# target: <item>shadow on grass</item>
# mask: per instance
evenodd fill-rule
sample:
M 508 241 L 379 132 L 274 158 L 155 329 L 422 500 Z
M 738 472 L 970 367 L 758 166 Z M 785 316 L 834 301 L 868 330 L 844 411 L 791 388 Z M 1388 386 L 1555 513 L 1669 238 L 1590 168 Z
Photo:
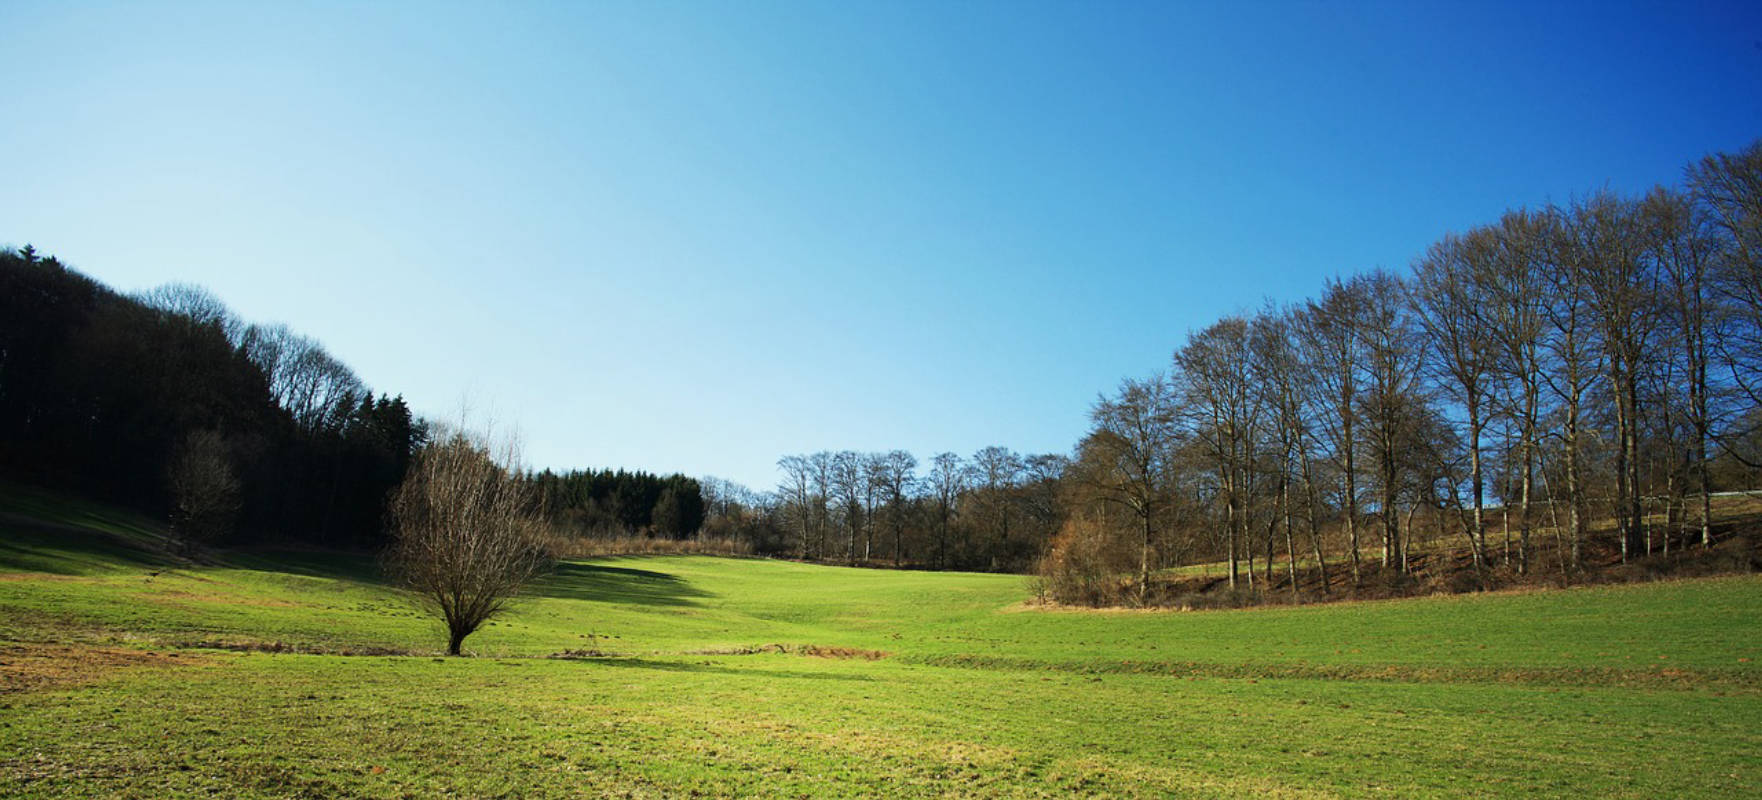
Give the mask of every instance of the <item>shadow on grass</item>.
M 695 599 L 714 596 L 673 575 L 642 569 L 560 562 L 550 574 L 543 576 L 521 593 L 525 596 L 583 600 L 650 606 L 685 606 L 695 604 Z M 230 566 L 256 570 L 379 585 L 389 584 L 377 559 L 373 555 L 344 552 L 259 549 L 227 552 L 224 561 Z
M 224 562 L 229 566 L 262 571 L 284 573 L 312 577 L 351 581 L 366 584 L 386 584 L 377 559 L 371 555 L 351 552 L 261 549 L 231 551 L 224 553 Z
M 39 572 L 64 575 L 86 575 L 122 568 L 160 569 L 177 566 L 176 561 L 162 552 L 146 548 L 133 541 L 108 532 L 34 520 L 15 515 L 0 514 L 0 572 Z
M 535 584 L 529 593 L 533 596 L 655 606 L 683 606 L 696 604 L 696 599 L 710 597 L 714 594 L 693 586 L 687 581 L 674 575 L 648 570 L 568 562 L 558 563 L 553 572 Z
M 723 675 L 738 675 L 766 679 L 830 680 L 870 682 L 876 680 L 872 676 L 857 674 L 812 672 L 784 669 L 768 669 L 753 667 L 734 668 L 718 664 L 652 660 L 632 658 L 604 658 L 600 659 L 582 659 L 575 662 L 584 665 L 614 667 L 628 669 L 666 672 Z

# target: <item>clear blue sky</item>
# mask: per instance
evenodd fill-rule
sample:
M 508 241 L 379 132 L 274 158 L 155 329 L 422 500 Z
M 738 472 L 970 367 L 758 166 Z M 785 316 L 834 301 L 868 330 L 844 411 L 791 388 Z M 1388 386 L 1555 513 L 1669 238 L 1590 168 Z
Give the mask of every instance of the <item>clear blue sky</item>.
M 1438 235 L 1495 218 L 1505 207 L 1675 182 L 1687 161 L 1762 137 L 1762 4 L 1113 2 L 370 4 L 224 2 L 208 5 L 2 1 L 0 243 L 32 244 L 125 291 L 181 280 L 207 285 L 249 320 L 282 321 L 321 340 L 376 389 L 405 394 L 420 412 L 447 416 L 464 401 L 518 427 L 536 466 L 620 466 L 721 476 L 768 488 L 780 454 L 837 449 L 1067 451 L 1085 428 L 1088 405 L 1122 377 L 1161 368 L 1188 331 L 1223 314 L 1310 295 L 1330 275 L 1406 264 Z

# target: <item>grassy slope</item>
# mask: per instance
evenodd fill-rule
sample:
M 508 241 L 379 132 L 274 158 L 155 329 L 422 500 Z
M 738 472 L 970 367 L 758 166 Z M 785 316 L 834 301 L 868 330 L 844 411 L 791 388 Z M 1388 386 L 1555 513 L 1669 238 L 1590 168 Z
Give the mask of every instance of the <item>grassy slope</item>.
M 185 663 L 118 669 L 0 698 L 0 796 L 29 795 L 482 796 L 743 794 L 1451 796 L 1604 794 L 1617 797 L 1754 795 L 1762 773 L 1762 581 L 1750 578 L 1238 612 L 1108 613 L 1021 610 L 1027 585 L 1013 576 L 878 572 L 752 560 L 675 557 L 572 562 L 513 615 L 466 643 L 487 659 L 178 652 Z M 370 561 L 328 554 L 234 555 L 223 566 L 176 566 L 103 535 L 150 545 L 152 525 L 112 512 L 44 501 L 0 523 L 0 663 L 60 641 L 97 649 L 165 649 L 195 642 L 277 641 L 329 650 L 364 647 L 439 648 L 439 628 L 376 583 Z M 688 655 L 773 642 L 886 650 L 882 661 L 820 659 L 791 655 Z M 630 657 L 576 661 L 518 658 L 593 645 Z

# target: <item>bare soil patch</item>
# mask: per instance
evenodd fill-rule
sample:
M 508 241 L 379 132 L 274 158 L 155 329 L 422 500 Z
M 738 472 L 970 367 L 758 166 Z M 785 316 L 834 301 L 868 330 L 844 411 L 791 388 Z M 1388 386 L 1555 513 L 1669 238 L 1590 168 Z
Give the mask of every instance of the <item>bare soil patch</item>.
M 95 682 L 118 670 L 147 666 L 187 666 L 205 663 L 209 660 L 201 656 L 170 651 L 164 652 L 50 643 L 0 643 L 0 694 L 42 691 Z

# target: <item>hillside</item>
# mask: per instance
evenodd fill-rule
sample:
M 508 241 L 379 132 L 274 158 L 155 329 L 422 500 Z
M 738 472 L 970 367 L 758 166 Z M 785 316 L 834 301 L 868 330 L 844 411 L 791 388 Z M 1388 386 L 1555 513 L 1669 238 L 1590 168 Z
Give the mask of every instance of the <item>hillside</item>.
M 1103 612 L 1036 610 L 1023 577 L 860 570 L 753 559 L 654 557 L 567 562 L 514 613 L 467 642 L 476 659 L 439 659 L 440 627 L 381 585 L 370 557 L 318 552 L 228 552 L 203 565 L 164 556 L 153 523 L 110 509 L 15 491 L 0 516 L 0 682 L 8 712 L 0 734 L 0 793 L 9 796 L 466 796 L 891 795 L 1499 796 L 1730 797 L 1755 791 L 1762 767 L 1762 578 L 1743 577 L 1239 611 Z

